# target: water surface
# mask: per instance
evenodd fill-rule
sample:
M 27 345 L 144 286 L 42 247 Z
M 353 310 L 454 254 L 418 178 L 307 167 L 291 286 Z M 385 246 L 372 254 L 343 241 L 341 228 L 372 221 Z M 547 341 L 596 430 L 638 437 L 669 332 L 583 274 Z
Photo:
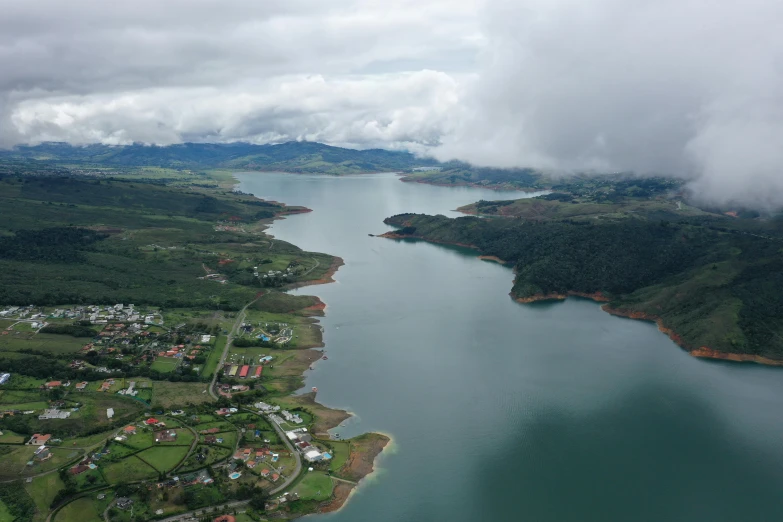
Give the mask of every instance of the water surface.
M 341 256 L 347 264 L 336 274 L 337 283 L 300 289 L 300 293 L 318 294 L 329 307 L 322 321 L 329 358 L 307 374 L 307 387 L 318 386 L 320 403 L 353 411 L 357 416 L 338 432 L 345 437 L 373 430 L 391 434 L 395 443 L 376 462 L 380 470 L 369 478 L 341 511 L 318 519 L 343 522 L 410 521 L 774 521 L 783 519 L 783 369 L 698 360 L 686 355 L 652 324 L 609 316 L 593 302 L 575 299 L 553 304 L 519 305 L 508 297 L 513 275 L 509 268 L 477 259 L 475 252 L 419 242 L 395 241 L 367 236 L 390 229 L 381 220 L 402 211 L 458 216 L 452 209 L 479 199 L 512 199 L 522 194 L 402 183 L 393 175 L 336 177 L 254 173 L 239 175 L 240 189 L 263 198 L 309 207 L 315 211 L 275 222 L 270 233 L 303 248 Z

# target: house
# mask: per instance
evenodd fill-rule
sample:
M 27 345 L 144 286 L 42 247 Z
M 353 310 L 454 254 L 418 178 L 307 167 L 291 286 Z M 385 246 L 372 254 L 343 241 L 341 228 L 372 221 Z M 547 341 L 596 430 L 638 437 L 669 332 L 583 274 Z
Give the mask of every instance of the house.
M 60 381 L 50 381 L 45 384 L 45 387 L 48 389 L 56 388 L 62 386 L 62 382 Z
M 271 471 L 267 469 L 263 469 L 261 472 L 261 476 L 264 477 L 265 477 L 269 476 L 270 472 Z
M 69 473 L 72 475 L 78 475 L 90 469 L 87 465 L 81 464 L 79 464 L 69 469 Z
M 305 452 L 304 457 L 308 462 L 316 462 L 322 460 L 322 456 L 320 452 L 316 449 L 312 449 Z
M 129 498 L 121 497 L 116 499 L 116 506 L 121 509 L 125 510 L 129 509 L 132 505 L 133 504 L 133 500 Z
M 134 435 L 138 432 L 136 432 L 136 427 L 134 426 L 126 426 L 124 429 L 124 433 L 127 435 Z
M 110 419 L 113 417 L 114 413 L 114 412 L 113 408 L 107 408 L 107 418 Z
M 249 375 L 248 374 L 250 367 L 249 365 L 243 365 L 241 368 L 239 375 L 240 378 L 245 378 Z
M 156 419 L 152 417 L 150 418 L 148 418 L 145 422 L 148 426 L 158 424 L 159 421 Z
M 45 409 L 43 413 L 38 416 L 39 420 L 58 419 L 65 419 L 71 416 L 71 411 L 65 411 L 54 408 L 55 409 Z
M 206 435 L 204 440 L 206 444 L 216 444 L 217 442 L 217 438 L 213 435 L 208 435 L 207 437 Z
M 32 445 L 41 446 L 45 444 L 51 438 L 51 434 L 46 434 L 44 435 L 35 433 L 32 437 L 28 443 L 28 445 Z
M 177 432 L 174 430 L 164 430 L 166 431 L 157 432 L 155 435 L 155 442 L 171 442 L 176 441 L 177 436 Z
M 77 391 L 81 391 L 85 390 L 88 384 L 88 382 L 81 382 L 76 385 L 76 389 Z
M 46 446 L 39 446 L 34 453 L 34 458 L 40 461 L 44 461 L 52 457 L 52 454 Z
M 280 475 L 276 473 L 273 473 L 271 476 L 271 478 L 272 482 L 276 482 L 279 479 Z
M 255 372 L 253 376 L 255 378 L 259 378 L 261 375 L 263 370 L 263 366 L 257 366 L 255 370 Z

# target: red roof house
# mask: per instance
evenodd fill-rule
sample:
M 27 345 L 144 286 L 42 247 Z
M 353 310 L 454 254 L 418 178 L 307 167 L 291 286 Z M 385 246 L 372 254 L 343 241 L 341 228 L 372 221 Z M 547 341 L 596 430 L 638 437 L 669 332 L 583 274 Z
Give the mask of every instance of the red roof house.
M 152 417 L 150 418 L 149 418 L 144 422 L 148 425 L 151 425 L 158 424 L 159 421 L 156 419 Z

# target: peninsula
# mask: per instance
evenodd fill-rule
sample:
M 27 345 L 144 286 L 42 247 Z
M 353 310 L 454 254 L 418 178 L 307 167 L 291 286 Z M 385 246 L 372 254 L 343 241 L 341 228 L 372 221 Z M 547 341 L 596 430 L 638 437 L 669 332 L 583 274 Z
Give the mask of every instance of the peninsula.
M 468 216 L 456 218 L 401 213 L 385 221 L 398 229 L 382 236 L 397 239 L 415 239 L 473 247 L 482 255 L 503 260 L 514 267 L 515 277 L 510 296 L 522 303 L 579 296 L 603 302 L 605 310 L 616 315 L 654 321 L 678 344 L 695 356 L 778 365 L 783 361 L 783 323 L 779 311 L 783 305 L 778 289 L 782 266 L 778 253 L 783 241 L 783 229 L 779 220 L 746 211 L 726 211 L 699 208 L 689 203 L 675 181 L 659 179 L 576 179 L 561 182 L 561 190 L 537 197 L 502 201 L 481 201 L 458 209 Z

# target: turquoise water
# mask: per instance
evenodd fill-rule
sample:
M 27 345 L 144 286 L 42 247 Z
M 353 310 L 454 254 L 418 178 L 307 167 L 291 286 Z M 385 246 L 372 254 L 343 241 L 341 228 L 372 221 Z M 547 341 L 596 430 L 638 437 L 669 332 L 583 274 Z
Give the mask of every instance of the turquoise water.
M 392 435 L 394 443 L 378 460 L 379 471 L 366 480 L 341 512 L 312 518 L 339 522 L 390 521 L 772 521 L 783 519 L 783 369 L 691 359 L 652 324 L 609 316 L 594 303 L 573 298 L 559 303 L 520 305 L 508 297 L 513 275 L 509 268 L 477 259 L 474 252 L 419 242 L 402 242 L 367 236 L 389 230 L 381 221 L 389 215 L 408 211 L 458 215 L 450 210 L 478 199 L 505 199 L 522 196 L 477 189 L 435 187 L 401 182 L 393 175 L 329 177 L 253 173 L 239 175 L 240 189 L 264 198 L 309 207 L 315 211 L 275 222 L 270 233 L 305 249 L 342 256 L 347 264 L 336 274 L 337 283 L 300 289 L 298 293 L 319 295 L 328 306 L 323 322 L 328 359 L 308 372 L 305 390 L 317 385 L 319 402 L 352 411 L 357 416 L 336 430 L 344 437 L 374 430 Z

